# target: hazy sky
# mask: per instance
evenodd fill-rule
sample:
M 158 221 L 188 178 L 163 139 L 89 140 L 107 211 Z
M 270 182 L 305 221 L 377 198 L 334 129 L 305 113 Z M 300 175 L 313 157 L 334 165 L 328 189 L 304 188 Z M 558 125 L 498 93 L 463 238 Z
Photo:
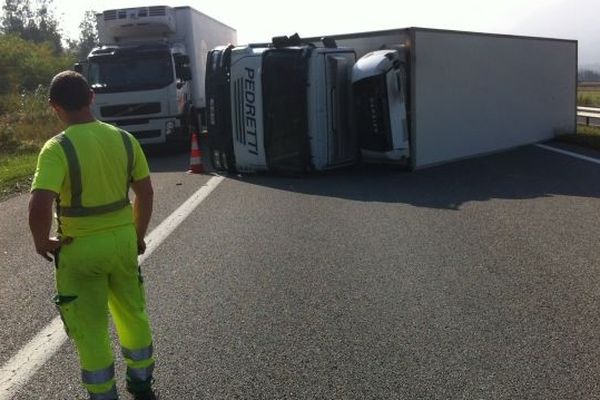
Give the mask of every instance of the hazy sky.
M 399 28 L 412 26 L 553 37 L 580 40 L 580 63 L 600 62 L 600 1 L 596 0 L 416 0 L 409 1 L 393 0 L 368 0 L 364 1 L 340 0 L 301 0 L 296 2 L 263 0 L 227 1 L 220 0 L 204 1 L 190 0 L 186 1 L 174 0 L 55 0 L 58 16 L 66 33 L 70 36 L 78 37 L 77 28 L 85 10 L 102 11 L 108 9 L 153 5 L 168 5 L 172 6 L 189 5 L 237 29 L 239 44 L 251 42 L 263 42 L 274 36 L 298 32 L 302 36 L 311 36 Z

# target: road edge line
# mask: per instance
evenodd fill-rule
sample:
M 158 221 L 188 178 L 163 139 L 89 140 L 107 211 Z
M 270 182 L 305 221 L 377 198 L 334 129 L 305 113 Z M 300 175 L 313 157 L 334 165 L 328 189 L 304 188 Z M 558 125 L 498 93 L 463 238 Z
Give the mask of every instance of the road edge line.
M 551 151 L 583 160 L 598 164 L 600 164 L 600 159 L 595 158 L 564 150 L 550 146 L 542 144 L 536 144 L 535 146 L 546 150 Z
M 10 400 L 59 349 L 67 340 L 60 317 L 56 317 L 43 328 L 24 346 L 0 368 L 0 400 Z M 147 245 L 146 252 L 138 258 L 139 264 L 143 263 L 160 245 L 212 192 L 226 177 L 216 175 L 211 178 L 199 189 L 158 225 L 146 238 Z

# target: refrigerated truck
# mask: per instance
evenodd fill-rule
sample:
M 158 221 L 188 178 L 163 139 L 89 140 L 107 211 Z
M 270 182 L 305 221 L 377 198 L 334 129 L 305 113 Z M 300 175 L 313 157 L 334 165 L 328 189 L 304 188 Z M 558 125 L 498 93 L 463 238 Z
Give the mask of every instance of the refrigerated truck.
M 236 43 L 236 30 L 190 7 L 151 6 L 108 10 L 97 14 L 98 33 L 101 46 L 91 50 L 83 71 L 96 95 L 93 110 L 98 119 L 118 126 L 130 132 L 143 144 L 160 144 L 179 141 L 188 142 L 191 130 L 201 127 L 205 106 L 205 69 L 208 50 L 222 44 Z
M 402 29 L 328 36 L 336 41 L 339 46 L 353 48 L 360 59 L 355 67 L 353 93 L 355 104 L 355 120 L 363 155 L 377 159 L 404 159 L 412 170 L 548 140 L 560 134 L 576 133 L 577 41 L 418 28 Z M 368 97 L 378 92 L 380 103 L 377 108 L 368 104 Z M 380 60 L 368 65 L 367 54 Z M 320 37 L 304 39 L 317 44 Z M 399 79 L 389 79 L 392 74 Z
M 272 44 L 261 46 L 219 47 L 210 52 L 207 61 L 207 81 L 209 154 L 215 167 L 224 170 L 246 172 L 273 171 L 288 173 L 298 173 L 336 168 L 355 163 L 357 158 L 356 134 L 351 122 L 351 72 L 356 59 L 353 49 L 335 47 L 331 41 L 323 42 L 328 46 L 305 44 L 297 37 L 292 39 L 280 37 L 275 39 Z

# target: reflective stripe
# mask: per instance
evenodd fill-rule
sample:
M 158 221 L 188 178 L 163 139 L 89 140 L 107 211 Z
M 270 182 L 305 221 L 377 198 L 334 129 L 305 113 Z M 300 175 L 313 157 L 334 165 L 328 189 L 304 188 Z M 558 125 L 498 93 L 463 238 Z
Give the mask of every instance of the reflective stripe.
M 90 400 L 116 400 L 118 399 L 117 390 L 115 385 L 113 385 L 113 387 L 108 391 L 101 393 L 93 393 L 89 392 L 90 396 Z
M 133 167 L 133 147 L 130 139 L 125 131 L 120 130 L 121 135 L 125 148 L 127 156 L 127 175 L 126 184 L 125 197 L 129 196 L 128 195 L 130 182 L 132 177 Z
M 100 370 L 93 371 L 81 370 L 82 380 L 84 384 L 102 384 L 107 382 L 114 378 L 114 364 L 112 364 L 108 367 Z
M 82 202 L 81 198 L 82 194 L 82 183 L 80 166 L 75 148 L 72 142 L 66 136 L 64 132 L 57 136 L 57 139 L 61 146 L 65 154 L 67 161 L 69 171 L 71 187 L 71 207 L 82 207 Z
M 127 198 L 110 204 L 92 207 L 61 207 L 61 215 L 68 217 L 78 217 L 91 216 L 103 214 L 110 212 L 117 211 L 129 205 L 131 201 Z
M 127 375 L 131 380 L 136 381 L 145 381 L 152 378 L 152 374 L 155 366 L 154 362 L 153 364 L 145 368 L 133 368 L 127 367 Z
M 86 207 L 82 206 L 82 185 L 81 168 L 74 145 L 64 132 L 58 135 L 57 139 L 65 154 L 67 161 L 70 178 L 71 190 L 72 195 L 70 206 L 66 207 L 57 205 L 57 212 L 58 216 L 77 217 L 93 216 L 107 213 L 117 211 L 129 205 L 130 203 L 128 195 L 129 191 L 129 185 L 131 180 L 133 168 L 133 146 L 131 140 L 125 131 L 119 130 L 123 141 L 127 157 L 127 171 L 125 193 L 122 199 L 112 203 L 98 206 Z
M 153 353 L 153 345 L 151 344 L 147 347 L 135 350 L 131 350 L 121 346 L 122 353 L 124 357 L 133 361 L 143 361 L 148 359 L 152 357 Z

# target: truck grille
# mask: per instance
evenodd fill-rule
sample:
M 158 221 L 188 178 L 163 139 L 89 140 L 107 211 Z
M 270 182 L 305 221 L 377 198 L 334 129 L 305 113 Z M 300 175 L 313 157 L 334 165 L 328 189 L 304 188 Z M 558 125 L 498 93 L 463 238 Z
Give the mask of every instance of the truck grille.
M 161 103 L 139 103 L 137 104 L 127 104 L 121 105 L 107 106 L 101 107 L 100 111 L 101 117 L 120 117 L 140 115 L 155 114 L 161 112 Z
M 149 16 L 165 16 L 166 14 L 166 7 L 164 6 L 155 6 L 153 7 L 149 7 Z
M 144 125 L 149 123 L 149 119 L 126 119 L 128 120 L 123 120 L 111 121 L 111 125 L 112 124 L 119 126 L 141 125 Z
M 385 78 L 385 74 L 367 79 L 354 83 L 353 87 L 355 102 L 355 110 L 357 121 L 359 139 L 361 148 L 374 151 L 391 151 L 393 147 L 388 101 L 387 100 L 388 93 Z
M 233 116 L 234 132 L 236 136 L 237 141 L 245 145 L 246 143 L 246 134 L 244 120 L 244 101 L 243 78 L 240 78 L 233 82 L 233 105 L 232 112 Z
M 136 131 L 130 132 L 135 138 L 139 139 L 143 139 L 160 137 L 161 135 L 161 131 L 159 130 L 149 130 L 145 131 Z
M 103 17 L 104 21 L 114 20 L 119 19 L 127 19 L 127 11 L 136 10 L 135 13 L 138 17 L 146 17 L 165 16 L 167 12 L 167 7 L 163 6 L 156 6 L 152 7 L 143 7 L 135 9 L 108 10 L 103 12 Z
M 103 17 L 105 21 L 118 19 L 117 18 L 117 10 L 108 10 L 103 12 Z

